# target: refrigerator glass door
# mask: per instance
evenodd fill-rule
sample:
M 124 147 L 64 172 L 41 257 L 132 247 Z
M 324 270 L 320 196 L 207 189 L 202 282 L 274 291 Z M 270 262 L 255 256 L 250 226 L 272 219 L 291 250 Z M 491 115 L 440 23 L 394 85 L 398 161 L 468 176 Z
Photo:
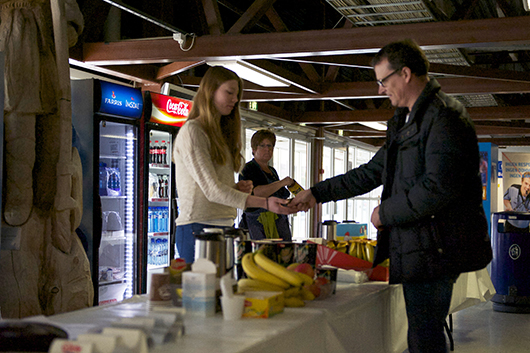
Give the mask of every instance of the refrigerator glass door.
M 157 130 L 150 130 L 148 174 L 148 189 L 147 193 L 148 201 L 148 273 L 155 269 L 169 266 L 170 261 L 171 229 L 171 212 L 170 201 L 172 197 L 171 182 L 171 165 L 172 137 L 169 132 Z
M 137 127 L 129 124 L 105 121 L 101 121 L 99 126 L 100 130 L 99 181 L 99 194 L 101 198 L 102 216 L 102 230 L 101 243 L 99 251 L 99 304 L 118 302 L 133 295 L 134 285 L 134 253 L 136 239 L 137 195 L 136 175 L 137 161 L 136 141 L 137 137 Z

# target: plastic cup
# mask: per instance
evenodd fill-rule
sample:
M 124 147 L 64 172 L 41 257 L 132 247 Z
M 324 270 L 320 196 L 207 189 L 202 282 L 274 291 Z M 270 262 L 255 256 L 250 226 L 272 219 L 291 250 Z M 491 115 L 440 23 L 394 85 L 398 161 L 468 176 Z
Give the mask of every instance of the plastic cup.
M 231 297 L 220 296 L 221 301 L 222 309 L 224 320 L 236 320 L 241 319 L 243 313 L 245 300 L 245 296 L 239 295 L 234 295 Z

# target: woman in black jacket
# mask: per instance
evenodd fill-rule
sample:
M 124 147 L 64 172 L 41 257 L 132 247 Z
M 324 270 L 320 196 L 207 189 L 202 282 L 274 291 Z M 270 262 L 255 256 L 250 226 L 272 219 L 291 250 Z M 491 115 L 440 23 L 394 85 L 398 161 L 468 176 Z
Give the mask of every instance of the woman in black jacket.
M 245 165 L 239 177 L 239 180 L 251 180 L 254 187 L 252 191 L 253 195 L 264 197 L 274 196 L 280 198 L 286 199 L 291 195 L 286 187 L 291 185 L 295 182 L 292 178 L 286 177 L 280 180 L 277 172 L 269 163 L 273 156 L 273 152 L 276 141 L 276 137 L 274 133 L 268 130 L 259 130 L 253 134 L 251 141 L 251 147 L 254 158 Z M 291 241 L 291 231 L 288 216 L 284 215 L 279 215 L 262 208 L 247 208 L 244 213 L 241 227 L 248 229 L 251 239 L 256 240 L 268 238 L 281 238 L 286 241 Z

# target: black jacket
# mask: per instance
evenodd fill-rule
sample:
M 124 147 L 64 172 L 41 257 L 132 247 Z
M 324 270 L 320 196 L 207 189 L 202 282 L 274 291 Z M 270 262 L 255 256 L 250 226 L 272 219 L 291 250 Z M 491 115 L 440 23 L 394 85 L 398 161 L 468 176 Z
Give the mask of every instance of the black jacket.
M 390 283 L 427 280 L 477 270 L 485 267 L 491 259 L 492 253 L 487 230 L 487 223 L 482 206 L 482 190 L 479 169 L 480 160 L 477 139 L 473 124 L 462 104 L 440 91 L 440 86 L 436 80 L 431 79 L 413 107 L 408 122 L 404 124 L 408 108 L 398 108 L 388 123 L 386 143 L 369 162 L 340 176 L 329 179 L 315 185 L 311 190 L 318 202 L 344 199 L 363 194 L 379 186 L 384 186 L 380 208 L 380 219 L 386 230 L 378 234 L 378 251 L 375 262 L 381 261 L 390 256 Z

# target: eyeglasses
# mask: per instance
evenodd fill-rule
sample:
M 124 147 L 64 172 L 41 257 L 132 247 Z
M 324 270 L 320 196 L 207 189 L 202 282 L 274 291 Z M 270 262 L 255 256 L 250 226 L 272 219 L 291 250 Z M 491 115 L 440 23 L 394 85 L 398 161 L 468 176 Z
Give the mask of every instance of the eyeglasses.
M 270 144 L 262 144 L 258 145 L 259 148 L 266 149 L 264 148 L 268 149 L 272 149 L 274 146 Z
M 394 70 L 394 71 L 385 77 L 379 80 L 376 80 L 377 84 L 381 87 L 385 87 L 384 82 L 388 79 L 393 75 L 400 71 L 403 68 L 401 68 Z

